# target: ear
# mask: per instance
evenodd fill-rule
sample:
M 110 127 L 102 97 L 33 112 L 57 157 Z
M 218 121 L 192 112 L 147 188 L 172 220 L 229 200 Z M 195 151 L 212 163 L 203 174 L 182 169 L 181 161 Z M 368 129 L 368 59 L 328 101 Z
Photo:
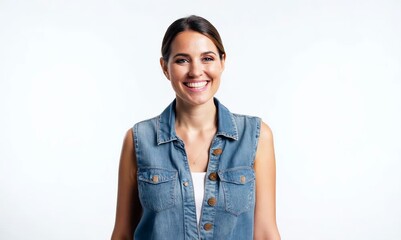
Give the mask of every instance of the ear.
M 160 59 L 160 64 L 163 72 L 167 79 L 170 80 L 170 76 L 169 76 L 167 63 L 163 58 L 162 56 Z

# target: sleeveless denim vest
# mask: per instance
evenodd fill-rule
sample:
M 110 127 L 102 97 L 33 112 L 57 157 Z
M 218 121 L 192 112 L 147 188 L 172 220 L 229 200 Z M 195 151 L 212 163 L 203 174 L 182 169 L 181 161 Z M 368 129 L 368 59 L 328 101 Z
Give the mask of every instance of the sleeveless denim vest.
M 218 114 L 217 131 L 211 144 L 205 183 L 205 189 L 199 225 L 197 224 L 194 193 L 189 165 L 183 141 L 175 134 L 175 100 L 157 117 L 137 123 L 133 127 L 134 139 L 137 161 L 137 175 L 139 196 L 143 211 L 141 219 L 134 233 L 134 240 L 193 240 L 198 239 L 207 240 L 211 239 L 222 240 L 253 240 L 255 196 L 255 175 L 253 167 L 260 130 L 260 119 L 255 117 L 233 114 L 216 99 L 214 99 Z

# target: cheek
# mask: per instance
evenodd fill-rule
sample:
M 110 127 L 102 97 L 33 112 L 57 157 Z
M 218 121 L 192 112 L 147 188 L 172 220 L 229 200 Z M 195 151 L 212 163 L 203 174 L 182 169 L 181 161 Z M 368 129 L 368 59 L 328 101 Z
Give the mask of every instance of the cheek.
M 178 79 L 183 77 L 184 75 L 185 77 L 186 72 L 184 68 L 180 68 L 174 67 L 169 69 L 171 70 L 169 71 L 170 75 L 170 80 Z
M 220 65 L 213 65 L 209 66 L 207 70 L 208 70 L 209 74 L 215 76 L 213 77 L 218 77 L 222 74 L 222 70 L 223 70 Z

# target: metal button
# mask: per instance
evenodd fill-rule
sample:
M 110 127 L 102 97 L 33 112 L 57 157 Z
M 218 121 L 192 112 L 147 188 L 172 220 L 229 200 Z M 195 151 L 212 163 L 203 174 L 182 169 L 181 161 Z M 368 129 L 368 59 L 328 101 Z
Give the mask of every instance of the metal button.
M 216 198 L 212 197 L 210 198 L 209 198 L 207 202 L 209 206 L 215 206 L 217 202 Z
M 212 154 L 216 156 L 222 154 L 222 149 L 220 148 L 216 148 L 218 149 L 214 149 L 212 153 Z
M 246 177 L 242 175 L 240 178 L 241 183 L 244 184 L 246 180 Z
M 189 184 L 188 182 L 184 182 L 183 185 L 184 186 L 186 187 L 190 185 Z
M 209 177 L 209 180 L 213 181 L 217 181 L 218 176 L 216 172 L 212 172 L 211 174 L 210 172 L 208 179 Z
M 207 223 L 205 224 L 204 225 L 204 229 L 207 231 L 211 230 L 213 226 L 211 223 Z
M 159 179 L 157 175 L 155 175 L 152 177 L 152 181 L 155 183 L 158 183 L 159 181 Z

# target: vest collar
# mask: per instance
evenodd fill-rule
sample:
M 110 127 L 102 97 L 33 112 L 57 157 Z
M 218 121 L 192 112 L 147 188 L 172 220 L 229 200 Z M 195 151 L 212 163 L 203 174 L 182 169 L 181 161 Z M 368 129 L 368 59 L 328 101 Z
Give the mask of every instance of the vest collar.
M 174 140 L 178 140 L 175 129 L 175 110 L 176 100 L 174 100 L 162 113 L 159 117 L 158 121 L 157 130 L 157 143 L 158 145 L 169 142 Z M 238 140 L 238 135 L 237 126 L 232 113 L 223 105 L 219 102 L 217 98 L 214 98 L 214 102 L 216 106 L 217 110 L 217 124 L 218 126 L 216 135 L 218 135 L 235 140 Z

